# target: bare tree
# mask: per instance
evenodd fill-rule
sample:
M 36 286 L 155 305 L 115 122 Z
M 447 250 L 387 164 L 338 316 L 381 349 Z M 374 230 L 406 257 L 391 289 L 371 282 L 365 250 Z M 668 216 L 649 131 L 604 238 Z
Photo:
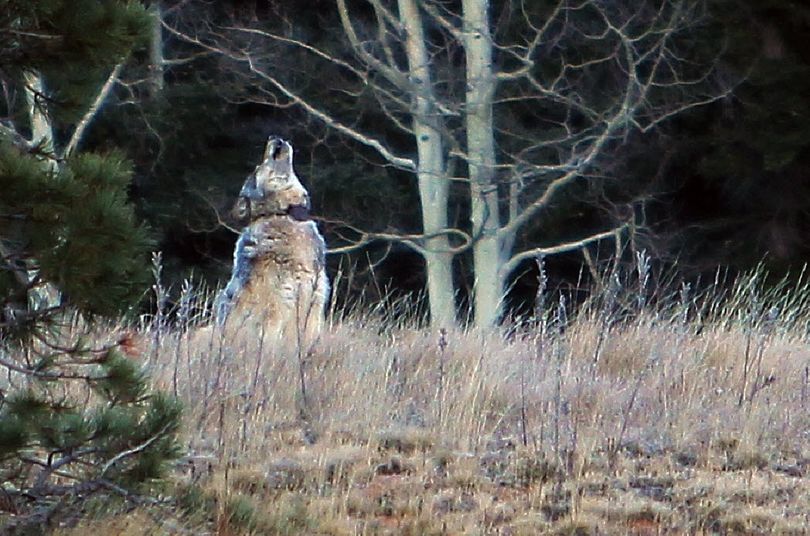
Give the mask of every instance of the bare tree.
M 335 0 L 345 48 L 329 47 L 317 39 L 299 38 L 293 20 L 285 20 L 283 13 L 272 21 L 190 28 L 178 24 L 166 26 L 174 35 L 223 56 L 255 82 L 260 100 L 272 105 L 295 105 L 336 131 L 376 151 L 386 164 L 412 172 L 420 195 L 423 234 L 402 239 L 426 259 L 431 318 L 436 325 L 449 325 L 455 320 L 452 263 L 454 256 L 471 250 L 475 277 L 473 301 L 476 325 L 487 328 L 499 321 L 508 278 L 525 260 L 581 248 L 595 241 L 617 236 L 629 223 L 617 220 L 614 226 L 569 242 L 545 247 L 521 246 L 521 232 L 556 202 L 561 191 L 600 174 L 604 163 L 631 132 L 647 133 L 679 112 L 725 97 L 732 85 L 719 82 L 716 56 L 702 58 L 690 39 L 706 19 L 700 0 L 561 0 L 550 2 L 467 0 Z M 336 101 L 317 97 L 295 79 L 301 75 L 278 68 L 279 53 L 306 57 L 312 70 L 332 73 Z M 356 121 L 347 107 L 333 104 L 345 98 L 372 100 L 387 120 L 383 128 Z M 449 226 L 450 185 L 456 181 L 466 185 L 469 223 Z M 405 153 L 385 134 L 394 128 L 411 137 L 413 150 Z

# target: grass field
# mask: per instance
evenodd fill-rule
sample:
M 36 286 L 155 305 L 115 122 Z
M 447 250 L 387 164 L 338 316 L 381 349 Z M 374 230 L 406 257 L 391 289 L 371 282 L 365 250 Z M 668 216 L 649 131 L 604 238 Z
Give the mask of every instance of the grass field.
M 283 348 L 255 333 L 221 334 L 215 330 L 196 330 L 187 315 L 171 327 L 142 326 L 139 335 L 144 363 L 159 387 L 185 400 L 187 455 L 174 470 L 165 505 L 91 518 L 58 534 L 301 534 L 324 535 L 385 534 L 804 534 L 810 532 L 810 295 L 804 288 L 761 290 L 757 276 L 741 279 L 730 292 L 691 296 L 687 288 L 652 305 L 638 302 L 632 292 L 614 293 L 572 309 L 564 300 L 547 305 L 545 315 L 490 333 L 469 330 L 433 331 L 393 314 L 397 304 L 338 316 L 312 349 Z

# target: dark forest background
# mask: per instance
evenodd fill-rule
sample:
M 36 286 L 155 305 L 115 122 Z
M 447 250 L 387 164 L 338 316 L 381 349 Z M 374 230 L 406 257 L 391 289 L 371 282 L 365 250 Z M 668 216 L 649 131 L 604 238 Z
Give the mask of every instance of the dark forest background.
M 810 8 L 803 2 L 784 0 L 709 0 L 703 31 L 695 33 L 695 48 L 724 48 L 719 71 L 740 82 L 727 97 L 687 111 L 661 124 L 653 133 L 628 135 L 604 166 L 605 176 L 592 184 L 575 187 L 519 238 L 524 243 L 553 244 L 607 223 L 616 211 L 634 210 L 639 226 L 637 247 L 647 250 L 660 270 L 682 279 L 712 281 L 719 266 L 731 274 L 763 264 L 774 277 L 799 273 L 810 257 L 810 102 Z M 129 195 L 158 249 L 163 252 L 164 276 L 176 291 L 185 278 L 218 286 L 228 277 L 235 238 L 228 212 L 243 181 L 257 163 L 268 135 L 280 135 L 295 144 L 297 174 L 310 190 L 316 217 L 330 247 L 350 246 L 353 228 L 378 232 L 419 232 L 418 195 L 408 175 L 383 165 L 371 150 L 342 138 L 295 106 L 273 106 L 273 97 L 260 93 L 222 57 L 203 51 L 162 29 L 164 63 L 158 84 L 150 64 L 149 44 L 145 40 L 129 59 L 110 98 L 90 128 L 82 148 L 89 151 L 121 150 L 135 167 Z M 207 2 L 165 0 L 160 6 L 165 24 L 191 32 L 211 25 L 252 27 L 269 22 L 285 26 L 299 38 L 333 51 L 340 47 L 338 12 L 329 0 L 254 0 Z M 422 259 L 399 243 L 375 242 L 365 247 L 328 256 L 330 275 L 342 272 L 340 295 L 376 300 L 383 293 L 421 293 L 424 283 Z M 327 99 L 339 79 L 307 69 L 307 64 L 279 55 L 276 68 L 292 70 L 300 86 Z M 575 286 L 583 269 L 581 251 L 545 260 L 554 286 Z M 513 280 L 510 303 L 514 311 L 531 302 L 537 284 L 535 268 L 529 266 Z M 359 94 L 354 104 L 358 123 L 383 122 L 371 96 Z M 467 256 L 458 256 L 457 275 L 466 290 L 472 286 Z M 606 264 L 613 256 L 613 245 L 591 245 L 590 254 Z M 71 95 L 59 92 L 58 84 L 51 88 L 54 107 L 70 103 Z M 91 76 L 86 71 L 58 73 L 64 79 Z M 392 127 L 389 141 L 404 144 Z M 493 13 L 508 4 L 493 1 Z M 625 251 L 624 262 L 632 263 L 632 252 Z

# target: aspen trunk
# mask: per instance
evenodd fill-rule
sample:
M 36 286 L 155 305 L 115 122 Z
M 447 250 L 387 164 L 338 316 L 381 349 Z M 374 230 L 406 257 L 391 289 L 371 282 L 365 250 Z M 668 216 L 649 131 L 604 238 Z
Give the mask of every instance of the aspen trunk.
M 474 279 L 474 306 L 475 322 L 478 327 L 487 328 L 495 325 L 499 320 L 504 292 L 500 269 L 503 262 L 503 254 L 498 234 L 500 220 L 495 166 L 496 162 L 492 108 L 495 89 L 495 81 L 492 64 L 492 39 L 489 28 L 488 12 L 489 0 L 463 0 L 464 45 L 466 56 L 466 130 L 470 188 L 472 229 L 475 242 L 473 249 Z
M 164 53 L 162 31 L 162 10 L 159 0 L 154 0 L 150 10 L 151 18 L 149 44 L 149 91 L 150 97 L 154 99 L 162 92 L 164 85 Z
M 399 15 L 406 32 L 406 49 L 408 60 L 410 79 L 416 86 L 411 105 L 413 109 L 412 125 L 418 153 L 417 176 L 424 234 L 429 235 L 448 229 L 447 213 L 449 188 L 445 167 L 446 155 L 439 127 L 440 117 L 435 105 L 435 99 L 431 74 L 429 69 L 430 61 L 426 45 L 421 15 L 415 0 L 399 0 Z M 453 255 L 449 251 L 450 244 L 447 235 L 439 235 L 425 240 L 423 254 L 426 264 L 429 305 L 432 326 L 446 327 L 455 324 L 455 294 L 452 265 Z

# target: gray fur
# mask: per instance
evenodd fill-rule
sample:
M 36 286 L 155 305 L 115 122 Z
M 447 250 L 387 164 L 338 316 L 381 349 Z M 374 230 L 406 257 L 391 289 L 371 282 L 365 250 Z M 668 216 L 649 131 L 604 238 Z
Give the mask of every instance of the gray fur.
M 215 302 L 215 320 L 218 325 L 224 324 L 236 298 L 249 279 L 252 271 L 252 261 L 257 255 L 257 244 L 252 234 L 250 227 L 245 227 L 240 235 L 234 251 L 232 275 L 227 285 L 218 296 Z
M 276 328 L 283 330 L 290 320 L 300 321 L 298 307 L 303 301 L 308 309 L 304 314 L 304 328 L 311 334 L 317 334 L 321 328 L 326 298 L 330 291 L 325 269 L 325 243 L 315 223 L 308 218 L 309 195 L 296 176 L 292 166 L 292 146 L 284 140 L 271 137 L 268 141 L 263 160 L 246 180 L 240 191 L 237 212 L 246 221 L 235 246 L 232 271 L 229 282 L 214 302 L 214 314 L 217 325 L 225 325 L 229 316 L 235 315 L 262 316 Z

